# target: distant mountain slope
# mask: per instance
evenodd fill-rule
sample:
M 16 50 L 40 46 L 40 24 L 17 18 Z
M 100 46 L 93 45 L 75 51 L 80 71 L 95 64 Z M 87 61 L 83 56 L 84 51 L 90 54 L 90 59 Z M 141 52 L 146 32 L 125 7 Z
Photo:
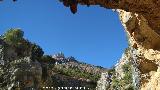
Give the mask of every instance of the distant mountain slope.
M 55 55 L 52 57 L 56 60 L 55 67 L 60 68 L 73 69 L 77 69 L 78 71 L 78 69 L 82 71 L 83 72 L 87 72 L 94 75 L 101 74 L 102 72 L 106 72 L 107 70 L 107 69 L 100 66 L 97 66 L 89 64 L 82 62 L 81 62 L 77 60 L 73 57 L 72 56 L 70 57 L 65 57 L 63 53 L 59 53 Z
M 106 72 L 107 70 L 108 69 L 98 66 L 96 66 L 89 64 L 81 62 L 80 62 L 73 57 L 65 57 L 63 53 L 59 53 L 53 56 L 53 57 L 55 60 L 55 65 L 53 69 L 53 70 L 55 74 L 53 77 L 53 79 L 57 79 L 58 78 L 61 80 L 56 83 L 61 83 L 61 86 L 82 86 L 88 88 L 86 87 L 91 88 L 92 88 L 92 90 L 96 88 L 96 83 L 100 77 L 100 76 L 102 72 Z M 63 80 L 63 82 L 60 81 Z M 56 76 L 57 74 L 57 78 Z M 68 79 L 68 83 L 67 81 Z M 60 76 L 62 77 L 59 77 Z

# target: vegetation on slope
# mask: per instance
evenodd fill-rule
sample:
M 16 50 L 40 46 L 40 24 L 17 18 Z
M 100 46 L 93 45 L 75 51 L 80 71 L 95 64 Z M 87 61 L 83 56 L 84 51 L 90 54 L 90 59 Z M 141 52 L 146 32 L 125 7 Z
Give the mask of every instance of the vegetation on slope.
M 58 74 L 59 75 L 65 76 L 64 78 L 68 77 L 73 78 L 74 78 L 83 82 L 85 82 L 89 87 L 91 83 L 93 88 L 93 86 L 96 87 L 96 82 L 100 77 L 100 73 L 96 74 L 90 73 L 94 71 L 94 70 L 90 71 L 91 70 L 85 71 L 79 68 L 73 68 L 75 67 L 69 68 L 57 68 L 58 66 L 63 67 L 64 64 L 55 65 L 56 59 L 49 55 L 44 55 L 44 52 L 42 48 L 38 45 L 34 43 L 32 43 L 28 40 L 24 38 L 24 32 L 20 29 L 9 29 L 6 33 L 1 36 L 0 35 L 0 40 L 5 42 L 5 49 L 9 51 L 6 52 L 10 52 L 8 56 L 4 58 L 6 62 L 7 60 L 7 65 L 2 66 L 2 68 L 0 65 L 0 79 L 1 77 L 0 86 L 1 88 L 5 89 L 6 85 L 7 85 L 12 83 L 9 78 L 5 78 L 5 76 L 12 76 L 12 73 L 7 72 L 8 70 L 6 69 L 9 69 L 13 70 L 17 68 L 19 69 L 24 68 L 28 68 L 23 66 L 28 60 L 32 60 L 29 62 L 34 62 L 38 61 L 41 65 L 42 69 L 42 78 L 43 82 L 48 82 L 49 76 L 54 77 L 54 74 L 48 72 L 51 71 Z M 96 66 L 92 66 L 90 65 L 85 63 L 81 63 L 81 64 L 77 61 L 75 61 L 76 65 L 80 65 L 78 64 L 88 67 L 93 68 Z M 101 67 L 95 67 L 99 69 L 96 70 L 98 71 L 102 69 L 102 67 Z M 73 57 L 71 57 L 67 59 L 76 59 Z M 71 64 L 71 66 L 74 66 L 72 63 Z M 8 81 L 3 81 L 4 79 Z M 19 63 L 15 63 L 13 62 L 18 62 Z M 28 72 L 23 71 L 25 72 L 24 74 Z M 23 61 L 21 62 L 19 62 L 19 61 Z M 53 80 L 55 79 L 50 79 Z M 87 83 L 89 82 L 90 84 Z M 1 56 L 0 58 L 1 60 Z M 3 67 L 3 71 L 2 69 Z M 54 80 L 53 82 L 55 82 Z M 51 82 L 50 84 L 52 84 Z
M 82 78 L 87 80 L 88 78 L 88 80 L 96 83 L 100 77 L 100 75 L 99 74 L 95 75 L 92 74 L 87 72 L 83 72 L 79 69 L 74 68 L 76 69 L 70 68 L 66 69 L 64 68 L 60 69 L 58 68 L 54 68 L 56 72 L 59 72 L 57 73 L 61 74 L 72 77 L 78 78 Z
M 131 63 L 130 62 L 125 64 L 122 66 L 122 67 L 124 74 L 125 75 L 121 78 L 117 77 L 116 73 L 114 68 L 113 68 L 109 70 L 109 74 L 111 75 L 111 79 L 110 88 L 112 90 L 134 90 L 132 76 Z

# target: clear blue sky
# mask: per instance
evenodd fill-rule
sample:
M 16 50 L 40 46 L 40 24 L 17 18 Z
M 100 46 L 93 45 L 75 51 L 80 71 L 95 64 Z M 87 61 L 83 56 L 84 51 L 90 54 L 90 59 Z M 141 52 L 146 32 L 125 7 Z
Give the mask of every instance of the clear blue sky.
M 15 3 L 11 2 L 13 0 L 4 0 L 4 2 L 0 3 L 0 34 L 4 33 L 7 29 L 12 28 L 22 28 L 25 33 L 25 38 L 29 39 L 30 41 L 38 44 L 42 47 L 46 54 L 50 54 L 51 55 L 61 51 L 67 56 L 73 56 L 81 61 L 88 63 L 105 67 L 111 67 L 121 56 L 123 52 L 127 46 L 127 41 L 125 33 L 121 24 L 117 13 L 97 6 L 85 7 L 87 6 L 79 6 L 78 13 L 74 15 L 70 12 L 69 8 L 64 7 L 58 0 L 19 0 Z

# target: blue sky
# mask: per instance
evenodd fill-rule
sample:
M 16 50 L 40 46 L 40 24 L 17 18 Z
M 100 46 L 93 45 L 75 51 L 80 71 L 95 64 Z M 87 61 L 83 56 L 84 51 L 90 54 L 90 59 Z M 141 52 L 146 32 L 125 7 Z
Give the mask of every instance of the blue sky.
M 19 0 L 15 3 L 11 2 L 13 0 L 3 0 L 5 1 L 0 3 L 0 34 L 3 34 L 7 29 L 12 28 L 21 28 L 25 33 L 25 38 L 29 39 L 32 42 L 34 42 L 41 46 L 45 52 L 45 54 L 49 54 L 51 55 L 61 51 L 67 56 L 73 56 L 81 61 L 88 63 L 105 67 L 110 67 L 116 63 L 116 62 L 121 56 L 126 47 L 128 46 L 126 36 L 120 21 L 117 13 L 97 6 L 93 6 L 89 7 L 83 6 L 83 7 L 79 5 L 78 9 L 78 13 L 74 15 L 70 12 L 69 8 L 64 7 L 58 0 Z

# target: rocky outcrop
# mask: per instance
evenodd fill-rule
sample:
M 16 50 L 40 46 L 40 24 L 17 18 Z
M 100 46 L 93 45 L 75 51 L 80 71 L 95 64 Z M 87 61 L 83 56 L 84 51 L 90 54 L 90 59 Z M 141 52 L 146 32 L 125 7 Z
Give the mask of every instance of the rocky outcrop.
M 31 57 L 23 57 L 19 58 L 17 55 L 17 52 L 15 52 L 14 48 L 8 45 L 2 40 L 0 40 L 0 71 L 1 71 L 0 76 L 1 81 L 0 82 L 0 90 L 11 90 L 15 89 L 28 90 L 33 89 L 31 90 L 36 90 L 40 88 L 42 72 L 42 69 L 40 63 L 36 61 L 33 61 L 29 58 Z
M 24 57 L 24 58 L 17 60 L 13 60 L 15 61 L 11 62 L 12 65 L 10 69 L 12 69 L 12 71 L 9 71 L 12 73 L 7 73 L 13 75 L 11 76 L 11 80 L 12 82 L 10 87 L 8 87 L 8 89 L 19 88 L 25 90 L 32 89 L 32 88 L 36 90 L 40 88 L 41 83 L 42 69 L 40 63 L 36 61 L 34 62 L 31 61 L 30 57 Z
M 139 83 L 140 87 L 139 89 L 143 90 L 152 89 L 156 90 L 160 89 L 154 86 L 156 85 L 153 83 L 157 83 L 157 87 L 159 85 L 158 81 L 159 81 L 157 77 L 156 81 L 152 79 L 154 76 L 154 79 L 156 79 L 154 75 L 158 73 L 158 69 L 160 64 L 159 61 L 160 60 L 159 45 L 160 41 L 158 40 L 160 39 L 159 34 L 154 28 L 151 28 L 155 25 L 151 26 L 150 25 L 150 20 L 149 20 L 142 15 L 136 14 L 130 12 L 126 12 L 122 10 L 119 10 L 120 16 L 122 23 L 123 24 L 128 35 L 130 47 L 135 49 L 135 58 L 136 56 L 135 62 L 137 63 L 136 67 L 137 66 L 139 72 L 139 76 L 140 80 Z M 126 20 L 127 18 L 125 17 L 129 17 L 128 20 Z
M 128 37 L 129 46 L 130 50 L 129 49 L 130 53 L 131 54 L 127 55 L 128 59 L 125 60 L 127 63 L 130 59 L 129 58 L 131 58 L 133 74 L 133 82 L 136 90 L 138 89 L 145 90 L 159 90 L 160 88 L 158 87 L 160 83 L 158 82 L 159 80 L 159 67 L 160 63 L 159 62 L 160 58 L 159 45 L 160 41 L 159 40 L 159 33 L 152 27 L 154 26 L 150 26 L 150 20 L 149 20 L 144 16 L 140 14 L 140 15 L 136 13 L 131 12 L 127 12 L 119 9 L 119 10 L 116 11 L 119 12 L 121 22 L 124 27 Z M 123 72 L 121 69 L 122 64 L 123 66 L 124 58 L 123 56 L 122 58 L 116 67 L 116 69 L 120 75 L 121 78 L 123 76 Z M 152 22 L 154 22 L 153 20 Z
M 150 20 L 149 20 L 144 16 L 140 14 L 131 12 L 127 12 L 123 10 L 118 9 L 117 12 L 119 12 L 120 19 L 124 27 L 127 34 L 129 45 L 130 50 L 129 51 L 130 54 L 128 54 L 126 59 L 125 62 L 127 62 L 130 60 L 132 64 L 132 72 L 134 88 L 140 90 L 159 90 L 160 88 L 158 87 L 160 83 L 158 82 L 159 80 L 159 71 L 158 73 L 160 63 L 159 62 L 160 58 L 159 45 L 160 41 L 159 40 L 159 33 L 149 24 Z M 124 58 L 123 56 L 122 58 L 116 66 L 116 70 L 118 70 L 117 73 L 121 76 L 116 76 L 118 77 L 122 77 L 124 74 L 122 70 L 121 71 L 121 66 L 123 66 Z

